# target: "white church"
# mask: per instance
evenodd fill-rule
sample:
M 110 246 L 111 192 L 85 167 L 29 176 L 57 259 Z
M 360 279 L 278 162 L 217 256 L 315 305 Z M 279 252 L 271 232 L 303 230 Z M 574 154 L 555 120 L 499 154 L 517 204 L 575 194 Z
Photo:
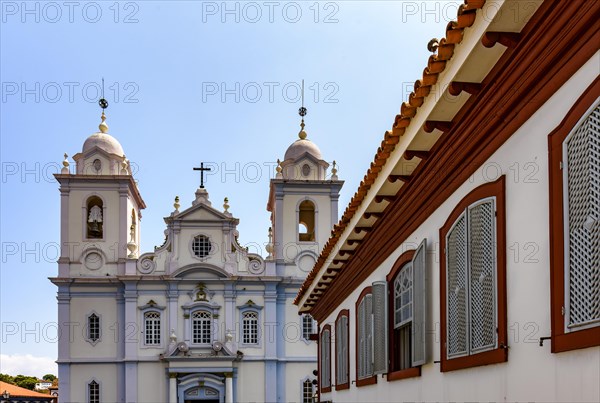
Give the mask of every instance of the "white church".
M 338 180 L 335 165 L 330 169 L 317 146 L 307 138 L 303 123 L 298 139 L 290 145 L 271 180 L 267 208 L 272 215 L 266 257 L 251 253 L 238 243 L 237 219 L 228 211 L 228 202 L 212 204 L 203 184 L 197 189 L 191 206 L 181 206 L 176 197 L 173 211 L 167 212 L 164 244 L 150 252 L 139 252 L 141 233 L 141 210 L 146 207 L 123 149 L 117 139 L 111 136 L 103 113 L 99 131 L 86 138 L 80 153 L 73 156 L 76 166 L 71 168 L 65 154 L 64 169 L 55 177 L 60 185 L 61 209 L 61 256 L 58 262 L 58 276 L 50 279 L 58 288 L 58 320 L 62 333 L 58 348 L 58 361 L 61 402 L 251 402 L 312 402 L 315 391 L 313 370 L 317 368 L 317 346 L 310 336 L 316 332 L 311 315 L 299 316 L 292 302 L 338 218 L 338 196 L 344 181 Z

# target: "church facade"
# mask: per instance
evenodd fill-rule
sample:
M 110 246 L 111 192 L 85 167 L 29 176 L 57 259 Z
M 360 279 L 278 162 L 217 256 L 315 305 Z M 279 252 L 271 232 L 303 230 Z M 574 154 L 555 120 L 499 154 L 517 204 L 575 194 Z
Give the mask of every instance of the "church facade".
M 179 402 L 290 401 L 313 402 L 313 371 L 317 366 L 316 342 L 312 341 L 313 321 L 311 316 L 298 314 L 292 302 L 338 217 L 337 208 L 338 195 L 343 183 L 323 159 L 317 146 L 307 139 L 304 130 L 288 149 L 271 182 L 267 208 L 272 213 L 266 257 L 252 253 L 238 243 L 237 219 L 228 210 L 227 198 L 222 207 L 213 205 L 203 185 L 197 189 L 191 206 L 182 207 L 176 197 L 173 210 L 166 218 L 165 242 L 151 252 L 139 253 L 141 211 L 146 208 L 121 145 L 109 133 L 103 112 L 99 131 L 85 141 L 82 151 L 74 156 L 76 166 L 73 174 L 65 154 L 64 169 L 55 177 L 60 184 L 61 206 L 61 243 L 63 247 L 58 264 L 58 276 L 50 279 L 58 288 L 58 320 L 62 336 L 59 341 L 58 360 L 61 402 Z

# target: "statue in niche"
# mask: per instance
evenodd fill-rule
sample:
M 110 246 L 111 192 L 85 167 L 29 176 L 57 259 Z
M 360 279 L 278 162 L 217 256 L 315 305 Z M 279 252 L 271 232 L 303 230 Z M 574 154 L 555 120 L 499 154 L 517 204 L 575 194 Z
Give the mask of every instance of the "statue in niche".
M 99 205 L 94 205 L 89 209 L 88 220 L 88 238 L 102 238 L 103 234 L 103 224 L 102 209 Z

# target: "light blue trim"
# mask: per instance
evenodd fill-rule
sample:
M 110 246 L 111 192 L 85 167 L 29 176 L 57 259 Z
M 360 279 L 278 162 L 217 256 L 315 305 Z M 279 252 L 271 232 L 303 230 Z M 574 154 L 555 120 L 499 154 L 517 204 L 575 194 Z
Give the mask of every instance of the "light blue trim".
M 284 294 L 285 288 L 280 286 L 278 289 L 278 294 L 276 302 L 277 328 L 277 357 L 280 358 L 286 357 L 286 345 L 283 332 L 283 328 L 286 323 L 286 317 L 285 313 L 286 309 L 287 298 L 280 294 Z M 277 390 L 277 402 L 286 402 L 286 368 L 285 363 L 276 362 Z
M 61 401 L 67 402 L 71 402 L 71 385 L 70 378 L 71 380 L 70 373 L 70 364 L 60 363 L 58 366 L 58 375 L 59 379 L 62 379 L 59 384 L 59 394 Z
M 125 402 L 138 402 L 138 368 L 137 363 L 133 362 L 126 362 L 125 365 L 126 392 L 125 395 Z

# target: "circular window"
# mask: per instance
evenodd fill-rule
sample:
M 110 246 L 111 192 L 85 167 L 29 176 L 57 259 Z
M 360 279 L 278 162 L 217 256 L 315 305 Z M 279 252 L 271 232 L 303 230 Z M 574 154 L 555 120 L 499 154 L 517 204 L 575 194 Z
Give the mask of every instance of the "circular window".
M 302 167 L 302 173 L 305 177 L 309 175 L 311 171 L 311 167 L 307 164 L 304 164 Z
M 211 251 L 212 247 L 210 240 L 207 236 L 203 235 L 199 235 L 194 238 L 192 245 L 192 250 L 195 256 L 202 258 L 208 256 Z
M 101 268 L 102 264 L 102 258 L 100 254 L 96 252 L 91 252 L 85 256 L 84 263 L 85 267 L 89 269 L 90 270 L 97 270 Z

